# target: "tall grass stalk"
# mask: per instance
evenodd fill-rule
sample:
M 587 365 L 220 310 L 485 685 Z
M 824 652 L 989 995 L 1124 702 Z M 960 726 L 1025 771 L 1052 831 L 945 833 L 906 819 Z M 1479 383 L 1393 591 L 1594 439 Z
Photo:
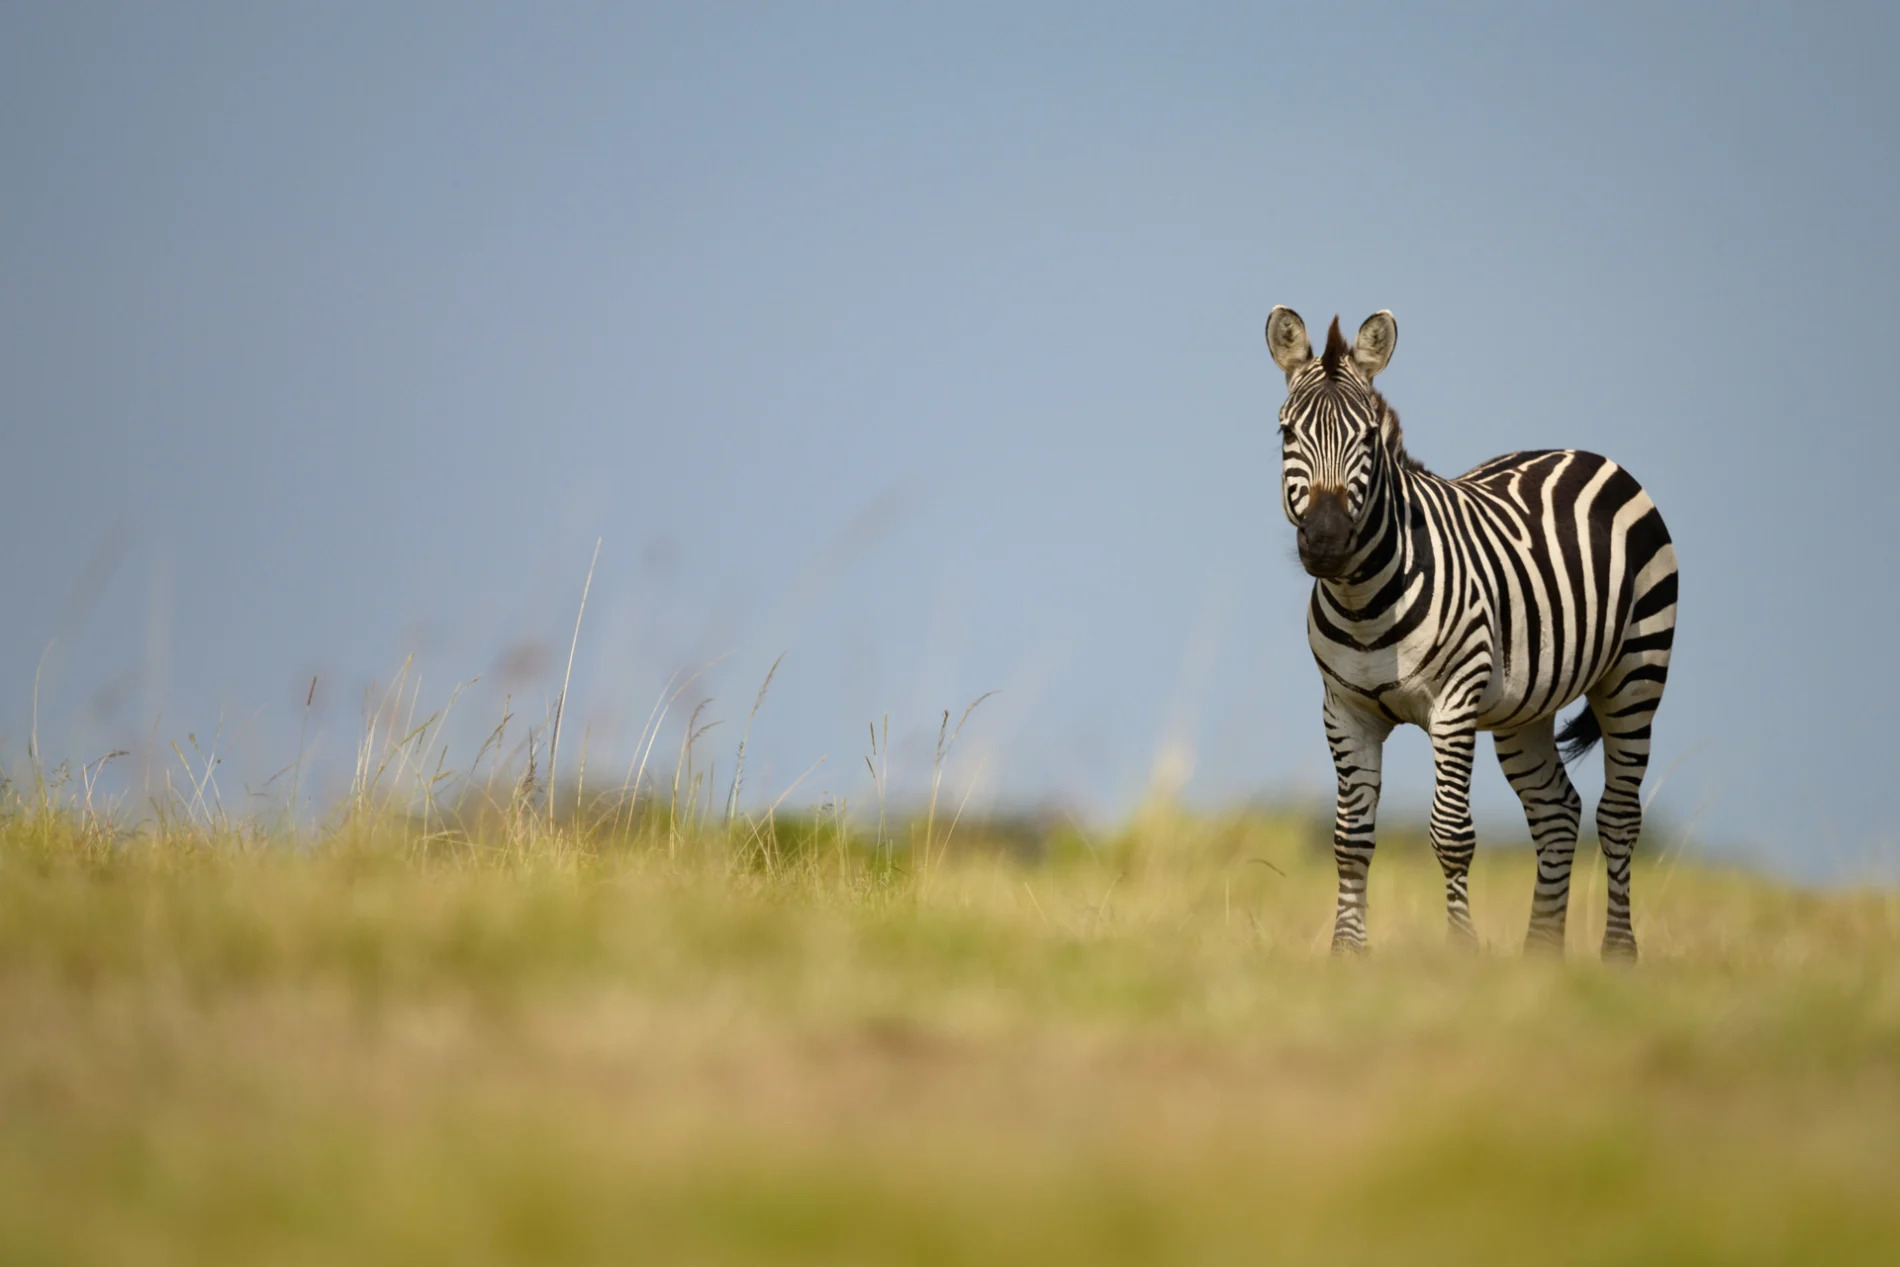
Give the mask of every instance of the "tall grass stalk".
M 734 772 L 727 800 L 726 813 L 726 824 L 730 826 L 737 811 L 738 800 L 741 793 L 745 758 L 751 729 L 767 692 L 784 658 L 783 652 L 773 662 L 763 680 L 748 716 L 745 728 L 736 752 Z
M 981 694 L 968 705 L 959 719 L 954 730 L 949 730 L 949 711 L 944 709 L 933 757 L 931 783 L 926 814 L 922 865 L 926 872 L 934 865 L 936 856 L 934 850 L 934 828 L 941 781 L 947 759 L 964 725 L 979 705 L 999 692 L 992 690 Z M 958 818 L 962 817 L 960 804 Z M 946 833 L 945 848 L 949 841 Z
M 294 840 L 298 829 L 298 817 L 301 800 L 302 778 L 307 748 L 308 724 L 319 679 L 318 675 L 313 674 L 306 695 L 305 705 L 301 709 L 297 750 L 293 765 L 292 784 L 285 814 L 284 834 Z
M 583 617 L 603 539 L 598 536 L 584 585 L 572 637 L 561 689 L 555 709 L 549 746 L 548 771 L 547 813 L 550 826 L 553 821 L 561 730 L 566 707 L 573 665 Z
M 867 768 L 871 774 L 877 806 L 876 832 L 873 849 L 882 856 L 887 866 L 894 863 L 893 846 L 886 829 L 886 782 L 888 775 L 888 712 L 883 717 L 883 735 L 881 744 L 877 723 L 870 723 L 870 753 L 866 758 Z

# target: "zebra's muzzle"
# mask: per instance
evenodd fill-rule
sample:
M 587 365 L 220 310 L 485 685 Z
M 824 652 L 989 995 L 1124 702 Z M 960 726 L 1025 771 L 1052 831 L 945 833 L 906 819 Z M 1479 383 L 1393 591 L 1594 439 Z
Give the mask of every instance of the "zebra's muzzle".
M 1343 489 L 1314 489 L 1310 497 L 1307 512 L 1299 525 L 1297 537 L 1300 561 L 1307 572 L 1316 578 L 1331 579 L 1343 574 L 1353 553 L 1354 525 L 1346 507 Z

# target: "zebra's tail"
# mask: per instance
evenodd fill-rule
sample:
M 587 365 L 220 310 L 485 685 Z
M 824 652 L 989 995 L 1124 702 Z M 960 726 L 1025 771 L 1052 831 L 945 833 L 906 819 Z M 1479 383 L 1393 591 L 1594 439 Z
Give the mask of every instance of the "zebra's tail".
M 1560 728 L 1555 737 L 1561 760 L 1566 764 L 1572 763 L 1590 751 L 1602 738 L 1601 722 L 1587 702 L 1581 709 Z

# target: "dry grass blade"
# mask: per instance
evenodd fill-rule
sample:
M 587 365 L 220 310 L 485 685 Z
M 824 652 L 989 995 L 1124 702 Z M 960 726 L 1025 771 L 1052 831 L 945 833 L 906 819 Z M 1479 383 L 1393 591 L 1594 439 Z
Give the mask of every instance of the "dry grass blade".
M 944 710 L 935 752 L 933 758 L 931 785 L 926 816 L 924 843 L 924 865 L 927 870 L 935 865 L 934 830 L 936 811 L 944 765 L 964 725 L 978 706 L 999 692 L 993 689 L 978 696 L 967 705 L 954 730 L 949 730 L 949 711 Z M 948 832 L 943 847 L 947 850 Z
M 572 637 L 561 689 L 555 709 L 549 746 L 547 806 L 548 822 L 552 823 L 553 819 L 561 728 L 566 707 L 574 659 L 583 617 L 603 539 L 598 537 L 585 581 Z
M 625 815 L 625 827 L 620 825 L 620 815 L 616 813 L 616 831 L 626 830 L 634 825 L 638 797 L 644 782 L 647 765 L 665 719 L 673 704 L 702 676 L 726 657 L 720 656 L 697 669 L 675 688 L 672 683 L 678 678 L 679 670 L 669 676 L 667 687 L 672 689 L 669 695 L 665 687 L 650 714 L 647 725 L 643 728 L 635 757 L 630 761 L 628 777 L 622 788 L 621 799 Z
M 690 830 L 698 791 L 692 770 L 692 754 L 697 741 L 708 731 L 720 724 L 717 720 L 702 727 L 699 722 L 702 713 L 714 701 L 709 697 L 701 700 L 691 713 L 684 728 L 672 786 L 669 819 L 670 842 L 676 846 Z M 686 812 L 684 820 L 681 815 L 681 800 L 682 784 L 686 794 Z
M 752 825 L 748 847 L 756 848 L 764 861 L 768 875 L 775 873 L 777 861 L 776 813 L 783 803 L 808 777 L 825 763 L 828 757 L 821 756 L 792 782 L 768 808 L 758 823 Z
M 729 825 L 733 821 L 742 787 L 744 764 L 751 730 L 764 698 L 784 658 L 784 653 L 780 653 L 770 667 L 760 687 L 748 716 L 745 728 L 736 753 L 734 773 L 727 800 L 726 821 Z

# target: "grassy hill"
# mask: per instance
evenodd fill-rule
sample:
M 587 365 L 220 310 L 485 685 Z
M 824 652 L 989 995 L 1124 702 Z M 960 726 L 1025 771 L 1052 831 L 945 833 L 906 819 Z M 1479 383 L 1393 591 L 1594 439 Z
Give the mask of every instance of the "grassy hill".
M 555 1263 L 1894 1262 L 1900 1255 L 1900 898 L 1886 892 L 1819 894 L 1665 859 L 1639 861 L 1635 900 L 1645 961 L 1631 971 L 1599 967 L 1601 863 L 1580 855 L 1568 963 L 1526 962 L 1518 954 L 1532 883 L 1527 853 L 1481 854 L 1472 894 L 1485 949 L 1470 955 L 1444 946 L 1440 881 L 1428 854 L 1399 849 L 1372 870 L 1373 954 L 1342 963 L 1326 956 L 1332 876 L 1299 822 L 1154 815 L 1107 839 L 1079 835 L 988 848 L 979 831 L 883 851 L 820 821 L 674 834 L 657 821 L 587 830 L 501 822 L 464 834 L 362 815 L 296 847 L 181 821 L 123 836 L 81 813 L 15 800 L 0 820 L 0 1255 L 5 1263 Z

